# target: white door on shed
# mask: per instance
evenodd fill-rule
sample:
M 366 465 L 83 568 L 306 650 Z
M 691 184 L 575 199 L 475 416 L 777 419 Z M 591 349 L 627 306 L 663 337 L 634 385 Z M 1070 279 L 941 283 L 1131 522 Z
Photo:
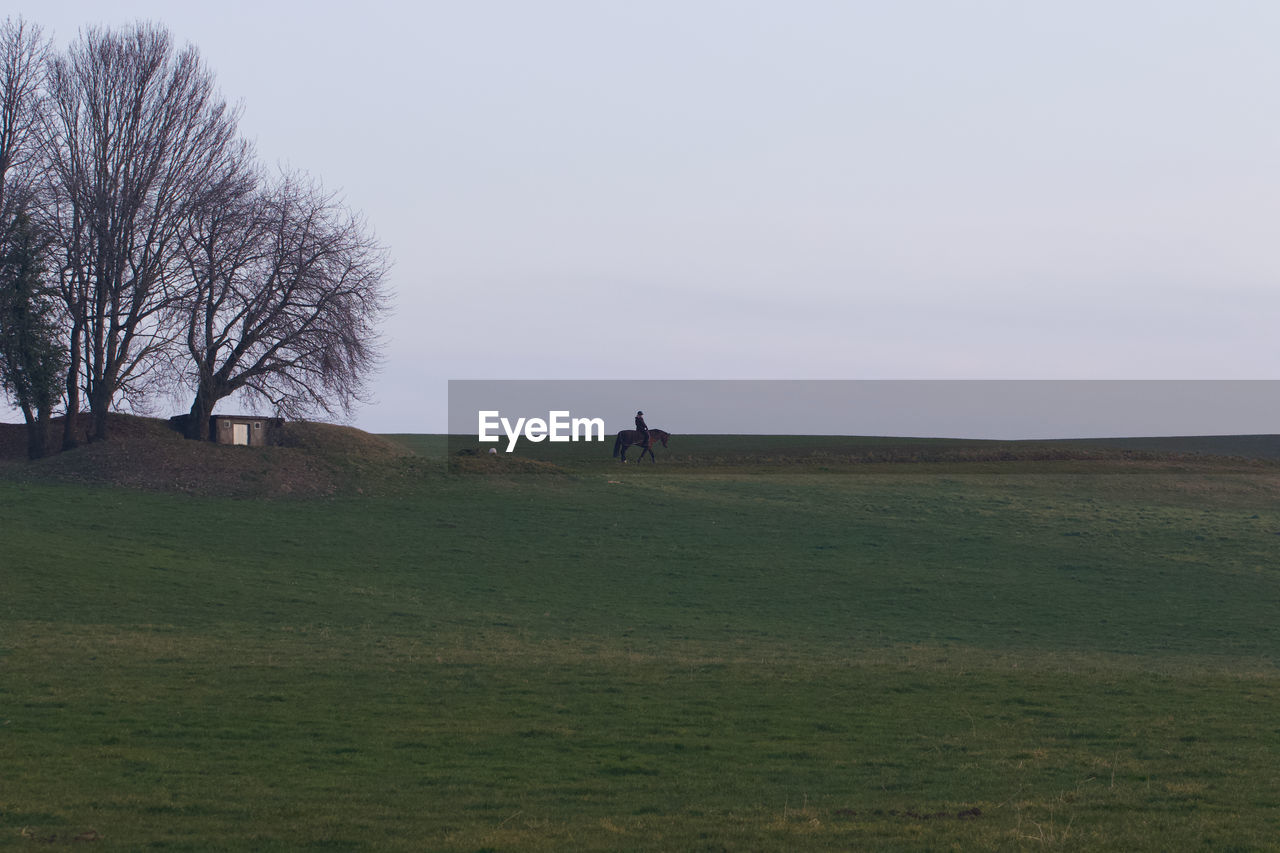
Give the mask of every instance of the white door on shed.
M 249 429 L 248 424 L 243 424 L 237 423 L 232 425 L 233 435 L 233 445 L 249 445 Z

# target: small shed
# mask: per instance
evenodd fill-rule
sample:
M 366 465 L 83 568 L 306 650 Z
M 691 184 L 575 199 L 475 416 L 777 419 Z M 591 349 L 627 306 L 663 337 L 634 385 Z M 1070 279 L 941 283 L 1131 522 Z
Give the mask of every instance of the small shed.
M 210 419 L 210 432 L 212 440 L 219 444 L 257 446 L 263 446 L 273 443 L 273 432 L 284 423 L 282 419 L 259 416 L 233 415 L 212 415 Z

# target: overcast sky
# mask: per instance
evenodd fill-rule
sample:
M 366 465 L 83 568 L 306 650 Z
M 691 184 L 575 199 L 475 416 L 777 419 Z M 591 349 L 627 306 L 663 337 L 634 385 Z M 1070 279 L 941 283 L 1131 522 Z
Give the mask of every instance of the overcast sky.
M 200 49 L 228 98 L 244 102 L 243 130 L 264 158 L 309 170 L 363 212 L 393 253 L 397 314 L 387 323 L 387 364 L 356 424 L 375 431 L 443 431 L 449 379 L 1276 378 L 1280 301 L 1280 3 L 1223 1 L 888 2 L 884 0 L 671 2 L 233 2 L 198 4 L 10 0 L 6 8 L 44 26 L 64 46 L 83 24 L 155 19 Z

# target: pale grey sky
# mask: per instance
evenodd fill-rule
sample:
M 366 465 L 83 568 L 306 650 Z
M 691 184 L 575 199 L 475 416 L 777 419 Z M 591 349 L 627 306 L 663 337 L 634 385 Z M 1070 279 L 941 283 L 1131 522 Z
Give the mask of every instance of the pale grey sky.
M 265 159 L 308 169 L 362 210 L 393 252 L 397 312 L 388 325 L 387 364 L 356 424 L 375 431 L 439 432 L 445 428 L 446 379 L 1275 378 L 1280 310 L 1280 52 L 1280 4 L 1221 0 L 1027 2 L 735 1 L 308 3 L 11 0 L 6 8 L 46 27 L 64 45 L 83 24 L 153 19 L 199 47 L 227 97 L 244 103 L 243 129 Z

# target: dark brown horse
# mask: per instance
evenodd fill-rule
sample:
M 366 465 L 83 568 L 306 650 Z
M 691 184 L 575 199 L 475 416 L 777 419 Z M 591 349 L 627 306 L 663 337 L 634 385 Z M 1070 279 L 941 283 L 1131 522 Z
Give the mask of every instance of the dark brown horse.
M 629 446 L 641 446 L 642 450 L 638 461 L 642 461 L 647 452 L 652 462 L 657 462 L 652 450 L 652 444 L 654 440 L 660 441 L 665 449 L 671 434 L 659 429 L 649 429 L 649 435 L 650 440 L 648 444 L 643 443 L 642 434 L 635 430 L 624 430 L 619 432 L 616 439 L 613 454 L 615 458 L 621 456 L 622 462 L 626 462 L 626 451 Z

